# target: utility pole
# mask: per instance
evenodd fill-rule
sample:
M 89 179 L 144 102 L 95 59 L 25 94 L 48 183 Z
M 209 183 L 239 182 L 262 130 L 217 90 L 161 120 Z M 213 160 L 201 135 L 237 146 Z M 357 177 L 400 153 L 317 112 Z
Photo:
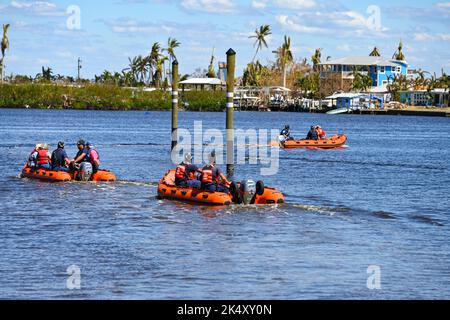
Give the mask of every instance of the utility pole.
M 77 67 L 78 71 L 78 78 L 77 78 L 79 82 L 81 80 L 80 75 L 80 71 L 82 67 L 81 62 L 82 64 L 82 62 L 81 58 L 78 58 L 78 69 Z

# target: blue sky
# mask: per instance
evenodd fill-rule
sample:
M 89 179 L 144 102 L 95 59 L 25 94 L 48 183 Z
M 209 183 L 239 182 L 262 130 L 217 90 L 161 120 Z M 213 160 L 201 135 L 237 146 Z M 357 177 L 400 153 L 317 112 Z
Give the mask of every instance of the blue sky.
M 130 56 L 149 54 L 152 43 L 159 42 L 165 45 L 169 37 L 176 37 L 182 44 L 177 51 L 181 72 L 189 74 L 199 67 L 207 68 L 213 47 L 218 60 L 225 60 L 225 53 L 230 46 L 237 51 L 238 73 L 251 60 L 255 51 L 252 40 L 248 38 L 259 25 L 270 24 L 274 33 L 269 40 L 269 49 L 264 49 L 258 57 L 263 63 L 274 59 L 272 53 L 281 43 L 284 35 L 291 36 L 295 59 L 310 58 L 315 48 L 323 48 L 323 58 L 329 56 L 336 58 L 353 55 L 368 55 L 374 46 L 378 46 L 384 56 L 391 57 L 401 38 L 404 43 L 406 57 L 412 68 L 440 73 L 441 68 L 450 72 L 450 2 L 409 0 L 356 1 L 338 0 L 334 1 L 304 0 L 116 0 L 109 1 L 65 0 L 55 1 L 0 0 L 0 24 L 11 23 L 9 36 L 11 48 L 6 54 L 7 73 L 36 75 L 44 65 L 52 67 L 55 73 L 75 76 L 78 56 L 83 60 L 82 76 L 90 78 L 104 70 L 120 71 L 126 67 Z M 74 17 L 66 9 L 74 5 L 80 9 L 80 29 L 69 29 L 66 23 Z

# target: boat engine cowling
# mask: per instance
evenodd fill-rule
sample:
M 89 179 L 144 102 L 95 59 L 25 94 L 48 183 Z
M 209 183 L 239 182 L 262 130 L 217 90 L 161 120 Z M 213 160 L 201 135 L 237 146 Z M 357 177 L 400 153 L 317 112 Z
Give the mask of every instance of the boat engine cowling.
M 80 166 L 78 177 L 80 181 L 90 181 L 91 177 L 93 173 L 93 168 L 91 163 L 87 162 L 83 162 Z
M 252 180 L 245 180 L 241 182 L 240 187 L 240 192 L 241 198 L 244 204 L 251 204 L 256 194 L 256 183 Z

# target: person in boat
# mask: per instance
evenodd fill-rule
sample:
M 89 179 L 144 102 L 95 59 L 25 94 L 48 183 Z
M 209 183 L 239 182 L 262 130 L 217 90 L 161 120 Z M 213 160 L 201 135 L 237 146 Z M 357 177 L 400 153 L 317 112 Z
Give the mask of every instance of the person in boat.
M 70 171 L 68 167 L 69 163 L 70 165 L 70 160 L 64 148 L 65 144 L 64 142 L 60 141 L 56 150 L 54 150 L 51 157 L 52 169 L 52 170 L 59 171 L 68 172 Z
M 37 168 L 50 169 L 51 169 L 51 158 L 49 152 L 49 148 L 47 144 L 43 144 L 38 147 L 36 159 L 35 163 Z
M 189 152 L 185 156 L 184 161 L 179 164 L 176 170 L 175 177 L 175 185 L 182 187 L 188 187 L 196 189 L 201 189 L 201 182 L 197 178 L 197 173 L 199 170 L 197 166 L 192 163 L 192 156 Z
M 318 136 L 317 127 L 315 126 L 311 126 L 310 131 L 309 131 L 306 139 L 309 140 L 318 140 Z
M 201 186 L 203 190 L 210 191 L 214 191 L 226 193 L 229 193 L 229 187 L 231 183 L 226 177 L 220 169 L 220 168 L 216 166 L 216 159 L 214 151 L 209 157 L 209 163 L 202 169 L 201 180 Z
M 320 125 L 317 125 L 316 128 L 317 135 L 319 140 L 326 140 L 327 138 L 327 136 L 325 132 Z
M 74 159 L 71 161 L 70 168 L 71 171 L 77 171 L 81 172 L 92 173 L 92 166 L 89 159 L 89 152 L 87 148 L 86 147 L 86 142 L 82 139 L 77 142 L 77 145 L 78 151 Z
M 100 164 L 100 157 L 98 152 L 95 148 L 94 145 L 88 142 L 86 144 L 86 148 L 87 152 L 86 161 L 91 163 L 92 164 L 93 172 L 94 174 L 98 172 Z
M 41 144 L 36 144 L 33 150 L 30 154 L 28 158 L 27 165 L 29 167 L 33 168 L 37 166 L 37 163 L 38 151 L 41 146 Z
M 84 140 L 80 139 L 77 143 L 78 152 L 73 160 L 73 162 L 77 164 L 87 161 L 88 157 L 88 151 L 86 147 L 86 143 Z
M 280 133 L 279 140 L 282 144 L 287 141 L 291 140 L 295 140 L 294 139 L 291 135 L 290 126 L 288 125 L 286 125 L 282 131 Z

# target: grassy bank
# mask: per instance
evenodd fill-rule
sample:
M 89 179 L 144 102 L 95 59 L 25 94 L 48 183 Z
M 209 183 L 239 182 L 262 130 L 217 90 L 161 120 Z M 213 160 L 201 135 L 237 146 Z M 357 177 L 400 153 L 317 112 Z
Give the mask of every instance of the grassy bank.
M 0 86 L 0 108 L 23 108 L 27 106 L 31 108 L 42 109 L 67 109 L 90 110 L 169 110 L 171 107 L 171 97 L 170 92 L 163 92 L 159 91 L 147 92 L 138 89 L 134 90 L 119 87 L 115 86 L 90 84 L 79 87 L 66 86 L 51 84 L 26 84 L 14 85 L 4 84 Z M 226 96 L 224 92 L 191 91 L 181 94 L 181 104 L 187 111 L 221 111 L 225 108 L 226 102 Z

